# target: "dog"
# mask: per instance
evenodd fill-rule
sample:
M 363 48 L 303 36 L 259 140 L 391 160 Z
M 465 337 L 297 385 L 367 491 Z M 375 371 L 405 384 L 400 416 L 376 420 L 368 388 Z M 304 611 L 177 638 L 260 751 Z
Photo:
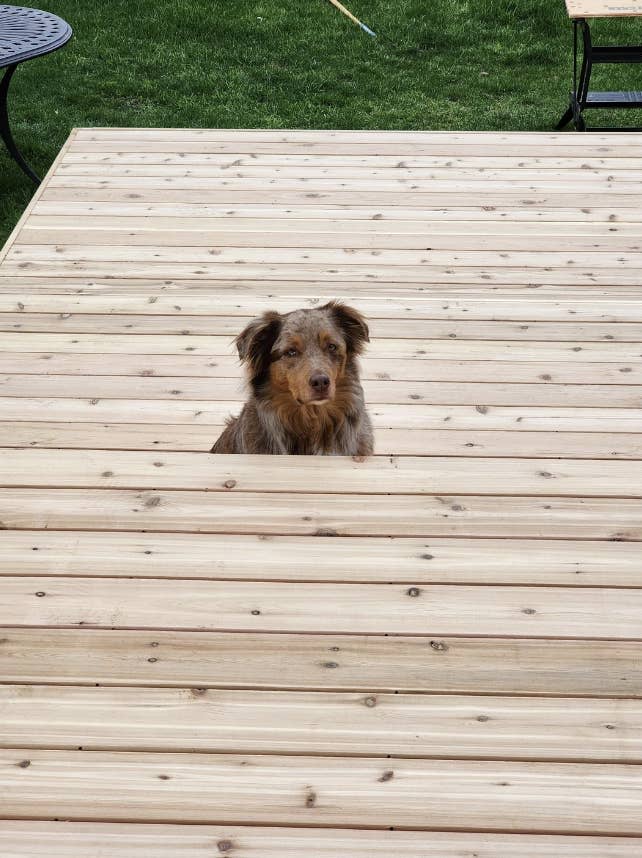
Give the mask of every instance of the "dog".
M 240 360 L 246 367 L 251 394 L 239 416 L 228 419 L 226 427 L 211 449 L 210 453 L 257 454 L 333 455 L 365 457 L 373 452 L 373 429 L 365 406 L 357 359 L 369 339 L 368 324 L 358 311 L 337 301 L 332 301 L 318 308 L 298 310 L 285 314 L 270 311 L 250 322 L 235 340 Z

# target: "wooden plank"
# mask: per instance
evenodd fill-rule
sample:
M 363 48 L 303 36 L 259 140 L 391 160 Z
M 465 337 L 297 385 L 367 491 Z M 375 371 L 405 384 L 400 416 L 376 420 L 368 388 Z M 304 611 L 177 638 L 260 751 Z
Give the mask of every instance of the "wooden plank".
M 373 404 L 416 404 L 424 401 L 432 404 L 459 405 L 485 403 L 489 405 L 514 406 L 632 408 L 642 407 L 642 385 L 613 384 L 609 385 L 593 384 L 570 385 L 547 382 L 520 384 L 490 382 L 492 368 L 488 367 L 489 382 L 408 381 L 388 379 L 364 379 L 362 384 L 366 402 Z M 219 400 L 242 402 L 246 396 L 244 381 L 239 377 L 218 377 L 215 382 L 208 378 L 107 376 L 11 374 L 0 376 L 0 395 L 7 397 L 80 398 L 166 400 L 193 402 Z M 79 370 L 86 372 L 85 366 L 80 366 Z
M 634 17 L 642 15 L 642 3 L 638 0 L 627 0 L 623 3 L 613 2 L 613 0 L 566 0 L 566 6 L 569 17 L 574 18 L 597 17 Z
M 420 233 L 397 234 L 368 232 L 332 232 L 319 229 L 315 232 L 298 231 L 295 221 L 282 223 L 291 229 L 261 231 L 231 230 L 227 232 L 206 230 L 143 229 L 119 228 L 116 223 L 110 229 L 84 228 L 25 228 L 15 242 L 16 246 L 28 248 L 32 245 L 63 245 L 88 246 L 105 245 L 197 247 L 244 247 L 398 249 L 413 250 L 427 249 L 427 241 L 431 250 L 500 250 L 504 251 L 537 250 L 546 252 L 554 239 L 553 234 L 531 237 L 527 235 L 481 235 L 471 232 L 427 236 Z M 585 236 L 559 235 L 556 244 L 558 251 L 634 251 L 640 248 L 635 237 L 624 235 L 613 235 L 607 232 L 604 236 L 593 235 Z
M 508 383 L 591 384 L 598 380 L 601 385 L 642 385 L 642 362 L 602 363 L 546 363 L 543 356 L 542 362 L 451 360 L 424 360 L 419 356 L 411 358 L 379 358 L 366 356 L 361 362 L 361 376 L 364 380 L 433 382 Z M 74 353 L 56 352 L 0 352 L 0 372 L 21 375 L 90 375 L 94 377 L 109 375 L 167 378 L 239 378 L 242 372 L 234 355 L 211 356 L 194 354 L 156 355 L 151 358 L 134 354 L 113 354 L 107 362 L 101 355 L 84 354 L 80 360 Z
M 233 262 L 179 263 L 174 262 L 104 261 L 83 262 L 57 259 L 43 260 L 5 261 L 2 272 L 11 279 L 12 289 L 16 287 L 16 277 L 45 277 L 50 279 L 50 291 L 59 291 L 54 279 L 67 280 L 72 277 L 116 280 L 129 277 L 146 280 L 189 281 L 200 280 L 210 288 L 212 281 L 231 282 L 242 273 L 244 279 L 298 283 L 316 290 L 319 284 L 359 284 L 369 283 L 375 285 L 398 280 L 402 272 L 404 284 L 453 284 L 476 285 L 481 281 L 489 287 L 499 286 L 539 288 L 544 285 L 582 287 L 588 282 L 600 288 L 611 286 L 615 280 L 612 268 L 592 266 L 562 267 L 517 264 L 513 267 L 432 265 L 402 266 L 376 264 L 324 265 L 312 262 L 296 264 L 247 263 L 242 265 Z M 617 273 L 617 288 L 639 286 L 642 269 L 621 267 Z
M 636 189 L 640 174 L 634 169 L 621 168 L 614 174 L 610 173 L 608 164 L 592 167 L 583 167 L 581 161 L 568 159 L 564 166 L 549 165 L 547 169 L 542 170 L 535 164 L 519 166 L 506 163 L 500 165 L 472 166 L 464 163 L 422 165 L 417 158 L 411 167 L 406 160 L 399 160 L 394 164 L 367 165 L 354 158 L 355 164 L 337 163 L 317 163 L 316 159 L 302 163 L 268 164 L 246 158 L 237 163 L 230 159 L 223 159 L 216 163 L 194 163 L 186 164 L 166 162 L 154 164 L 146 162 L 126 163 L 119 161 L 68 161 L 59 167 L 56 177 L 59 184 L 65 184 L 66 177 L 87 177 L 91 179 L 116 177 L 132 179 L 134 184 L 139 177 L 157 177 L 159 185 L 187 178 L 219 179 L 225 181 L 244 179 L 267 179 L 280 182 L 296 180 L 300 183 L 335 182 L 337 187 L 345 187 L 344 181 L 369 182 L 370 186 L 383 188 L 392 182 L 397 186 L 413 182 L 412 190 L 424 187 L 427 180 L 458 183 L 465 179 L 472 184 L 483 184 L 491 190 L 497 182 L 504 189 L 508 184 L 525 185 L 532 189 L 542 182 L 549 186 L 576 188 L 582 184 L 586 187 L 601 186 L 606 192 L 624 182 Z
M 237 455 L 211 455 L 207 453 L 178 453 L 114 452 L 61 450 L 54 458 L 48 450 L 0 449 L 0 487 L 23 486 L 189 490 L 230 493 L 249 492 L 275 493 L 282 492 L 314 494 L 324 485 L 326 494 L 415 495 L 467 494 L 473 488 L 476 495 L 582 496 L 589 497 L 642 497 L 642 464 L 630 461 L 539 459 L 463 459 L 459 457 L 370 457 L 362 461 L 349 457 Z
M 478 220 L 476 221 L 582 223 L 639 223 L 642 217 L 635 209 L 624 209 L 614 204 L 604 209 L 575 206 L 561 202 L 559 206 L 547 208 L 530 200 L 529 205 L 507 205 L 499 200 L 494 200 L 494 205 L 485 205 L 477 199 L 466 205 L 451 199 L 451 205 L 418 208 L 387 206 L 379 199 L 376 205 L 366 206 L 355 204 L 339 208 L 341 218 L 347 221 L 364 220 L 415 220 L 437 222 Z M 160 216 L 176 218 L 187 217 L 219 217 L 240 218 L 269 216 L 271 222 L 275 218 L 328 220 L 338 216 L 337 209 L 322 203 L 317 206 L 286 207 L 281 201 L 275 200 L 269 206 L 255 201 L 236 203 L 233 210 L 218 201 L 202 203 L 155 202 L 146 204 L 130 199 L 122 201 L 101 201 L 101 206 L 82 200 L 57 202 L 40 200 L 34 213 L 44 215 L 92 217 L 98 213 L 102 216 Z
M 144 140 L 157 139 L 172 143 L 171 149 L 180 150 L 179 144 L 191 139 L 201 141 L 269 141 L 278 143 L 282 152 L 290 148 L 290 144 L 306 141 L 321 142 L 394 142 L 401 148 L 417 144 L 422 148 L 442 142 L 468 144 L 476 150 L 480 145 L 487 143 L 504 143 L 511 146 L 514 154 L 524 147 L 535 146 L 538 152 L 541 144 L 555 144 L 561 149 L 571 150 L 577 148 L 584 153 L 595 145 L 614 144 L 608 132 L 593 135 L 590 141 L 570 139 L 562 132 L 545 133 L 524 131 L 520 132 L 486 131 L 451 131 L 379 130 L 375 131 L 344 129 L 337 130 L 317 129 L 177 128 L 140 128 L 107 126 L 76 129 L 74 148 L 84 141 L 99 143 L 112 139 L 128 143 Z M 623 132 L 622 143 L 637 142 L 635 132 Z M 622 151 L 616 145 L 615 152 Z
M 298 288 L 287 282 L 278 284 L 279 296 L 253 282 L 240 282 L 229 295 L 222 287 L 214 307 L 208 294 L 198 294 L 199 282 L 184 284 L 184 288 L 173 287 L 169 294 L 162 284 L 147 281 L 119 279 L 118 289 L 82 278 L 70 279 L 67 285 L 40 278 L 21 278 L 22 288 L 12 279 L 4 277 L 0 267 L 0 308 L 1 312 L 70 314 L 77 313 L 194 316 L 206 316 L 214 325 L 220 315 L 249 318 L 268 310 L 289 312 L 300 307 L 323 305 L 340 293 L 347 304 L 353 304 L 371 320 L 424 319 L 483 321 L 568 321 L 602 323 L 618 330 L 612 323 L 640 322 L 642 315 L 642 297 L 622 290 L 607 292 L 598 288 L 537 291 L 533 294 L 522 289 L 502 289 L 499 295 L 483 289 L 454 290 L 432 289 L 427 294 L 393 284 L 378 285 L 370 294 L 354 284 L 342 284 L 334 291 L 310 296 L 303 285 Z M 485 326 L 476 326 L 484 337 Z
M 515 156 L 518 150 L 528 157 L 528 152 L 541 158 L 555 157 L 569 152 L 576 147 L 587 158 L 603 157 L 632 159 L 640 156 L 639 142 L 632 137 L 618 141 L 617 146 L 604 135 L 601 141 L 597 139 L 588 144 L 575 144 L 564 141 L 523 139 L 518 146 L 507 137 L 503 142 L 497 139 L 479 140 L 439 140 L 411 145 L 403 141 L 381 142 L 368 141 L 350 142 L 331 140 L 305 142 L 297 140 L 286 147 L 280 142 L 251 140 L 245 141 L 211 141 L 195 138 L 185 138 L 177 145 L 161 139 L 138 140 L 121 138 L 77 141 L 72 149 L 77 153 L 93 152 L 109 153 L 128 152 L 175 153 L 222 154 L 234 156 L 272 154 L 338 155 L 423 157 L 427 156 L 466 157 L 473 154 L 478 157 Z
M 0 627 L 79 627 L 125 629 L 171 629 L 179 631 L 251 631 L 290 633 L 408 635 L 469 635 L 541 638 L 642 640 L 642 589 L 630 589 L 467 586 L 376 584 L 203 581 L 173 580 L 170 587 L 165 580 L 127 579 L 8 577 L 2 581 L 3 599 L 0 608 Z
M 112 858 L 142 858 L 153 853 L 156 858 L 211 858 L 213 846 L 221 855 L 233 848 L 246 858 L 292 858 L 303 855 L 313 858 L 329 858 L 338 855 L 349 855 L 355 858 L 384 858 L 401 853 L 408 858 L 459 858 L 472 850 L 480 858 L 522 858 L 527 854 L 536 854 L 542 858 L 635 858 L 642 847 L 640 838 L 469 833 L 449 832 L 366 831 L 344 830 L 183 825 L 104 823 L 79 823 L 48 821 L 23 821 L 5 820 L 0 831 L 0 843 L 6 858 L 37 858 L 46 849 L 51 858 L 85 858 L 106 848 Z
M 213 196 L 222 201 L 231 200 L 231 194 L 237 194 L 241 202 L 252 202 L 251 194 L 255 194 L 258 202 L 289 200 L 295 205 L 307 205 L 318 196 L 332 204 L 350 203 L 349 194 L 361 204 L 375 204 L 377 200 L 389 205 L 426 205 L 452 192 L 456 201 L 478 200 L 481 193 L 505 202 L 519 194 L 532 199 L 540 195 L 550 204 L 572 203 L 580 204 L 581 199 L 592 205 L 605 206 L 605 198 L 612 204 L 630 206 L 639 198 L 642 188 L 639 179 L 623 180 L 578 175 L 576 179 L 556 179 L 543 173 L 537 178 L 482 179 L 454 174 L 446 178 L 434 179 L 413 174 L 411 178 L 396 177 L 391 179 L 362 177 L 359 173 L 344 177 L 335 176 L 271 177 L 240 177 L 236 174 L 217 174 L 210 176 L 194 176 L 183 170 L 183 174 L 166 178 L 122 174 L 100 179 L 100 175 L 60 176 L 51 178 L 47 199 L 107 199 L 130 198 L 126 192 L 133 192 L 147 198 L 175 201 L 208 202 Z M 579 196 L 584 187 L 584 197 Z
M 642 833 L 641 777 L 638 767 L 627 765 L 421 760 L 354 759 L 188 754 L 134 754 L 130 753 L 17 749 L 0 753 L 0 780 L 5 794 L 4 813 L 14 817 L 62 817 L 73 820 L 244 823 L 351 826 L 473 829 L 487 827 L 495 830 L 636 835 Z
M 3 550 L 0 556 L 0 575 L 74 576 L 284 581 L 391 582 L 413 584 L 500 584 L 577 587 L 592 586 L 617 587 L 642 587 L 642 547 L 639 543 L 490 539 L 336 538 L 313 537 L 274 537 L 198 534 L 37 531 L 5 531 L 2 535 Z
M 455 191 L 445 188 L 433 192 L 424 190 L 409 194 L 407 188 L 395 191 L 341 189 L 335 190 L 334 185 L 326 190 L 288 189 L 266 185 L 265 189 L 231 187 L 203 188 L 203 181 L 199 180 L 190 188 L 163 186 L 157 184 L 141 184 L 145 181 L 140 178 L 133 189 L 131 180 L 120 184 L 114 179 L 106 181 L 106 185 L 96 182 L 97 187 L 86 187 L 89 183 L 86 179 L 79 187 L 70 177 L 65 184 L 47 188 L 42 197 L 45 202 L 63 202 L 120 203 L 134 199 L 145 204 L 160 203 L 176 203 L 209 204 L 215 195 L 218 205 L 267 205 L 294 206 L 309 209 L 321 203 L 324 207 L 357 206 L 368 208 L 404 207 L 404 209 L 454 206 L 467 208 L 478 206 L 480 190 L 470 187 L 470 183 Z M 551 210 L 567 207 L 590 207 L 623 212 L 623 220 L 628 221 L 628 210 L 636 208 L 637 195 L 635 191 L 604 194 L 603 190 L 584 193 L 579 185 L 575 193 L 570 190 L 515 188 L 507 182 L 505 190 L 494 188 L 490 199 L 500 206 L 510 208 L 528 205 Z
M 561 457 L 578 459 L 642 460 L 642 434 L 581 432 L 475 431 L 403 429 L 390 429 L 378 427 L 375 440 L 375 455 L 389 455 L 487 457 Z M 210 449 L 213 439 L 223 431 L 223 425 L 203 426 L 140 424 L 112 424 L 12 421 L 0 422 L 0 448 L 23 448 L 132 450 L 204 452 Z
M 81 220 L 74 214 L 41 214 L 39 207 L 31 215 L 16 238 L 17 243 L 53 243 L 32 241 L 37 232 L 81 232 L 99 237 L 106 231 L 116 230 L 136 240 L 144 234 L 173 233 L 173 240 L 182 235 L 204 233 L 211 236 L 210 242 L 228 234 L 240 237 L 265 233 L 268 239 L 295 231 L 297 236 L 321 237 L 359 235 L 373 235 L 382 240 L 394 237 L 403 242 L 404 238 L 424 238 L 421 247 L 426 247 L 428 237 L 435 239 L 472 236 L 492 238 L 497 241 L 512 237 L 557 239 L 561 241 L 571 238 L 581 241 L 594 237 L 601 239 L 609 238 L 617 243 L 621 238 L 637 244 L 639 233 L 636 224 L 612 220 L 538 221 L 526 225 L 524 221 L 505 217 L 500 220 L 473 218 L 467 221 L 465 213 L 454 223 L 446 218 L 430 220 L 429 235 L 419 219 L 369 218 L 364 213 L 361 218 L 345 217 L 343 211 L 318 213 L 308 219 L 280 210 L 282 215 L 268 220 L 255 211 L 248 216 L 235 210 L 226 217 L 208 217 L 174 218 L 156 214 L 142 215 L 104 215 L 95 211 Z M 265 168 L 270 176 L 287 169 L 300 176 L 301 166 L 297 164 L 288 168 L 273 167 Z M 628 171 L 618 170 L 618 178 L 631 179 L 639 176 L 634 167 Z M 360 169 L 358 165 L 343 167 L 348 173 Z M 322 172 L 336 174 L 324 167 Z M 608 164 L 604 169 L 608 173 L 612 165 Z M 158 168 L 166 171 L 164 164 Z M 563 227 L 564 235 L 559 234 Z
M 548 341 L 591 341 L 642 342 L 642 324 L 622 322 L 615 324 L 565 322 L 561 323 L 482 321 L 438 321 L 419 319 L 369 319 L 370 334 L 373 339 L 428 339 Z M 205 335 L 236 336 L 253 316 L 194 316 L 177 313 L 166 316 L 159 315 L 64 313 L 33 313 L 19 311 L 15 313 L 0 313 L 0 331 L 66 333 L 138 334 Z
M 408 358 L 452 360 L 498 360 L 568 362 L 602 362 L 611 363 L 628 362 L 639 363 L 641 347 L 639 343 L 615 342 L 598 342 L 496 341 L 474 340 L 466 341 L 465 348 L 453 340 L 409 339 L 377 339 L 370 344 L 368 354 L 373 357 Z M 47 351 L 83 354 L 174 354 L 189 353 L 212 356 L 234 356 L 231 336 L 202 335 L 84 334 L 1 332 L 0 337 L 0 348 L 17 353 Z
M 638 408 L 580 408 L 473 405 L 427 405 L 419 403 L 373 404 L 368 407 L 376 433 L 380 428 L 425 430 L 438 429 L 466 430 L 587 432 L 640 433 L 640 413 Z M 241 401 L 190 401 L 137 400 L 134 410 L 132 400 L 5 397 L 0 399 L 0 413 L 5 421 L 37 421 L 43 419 L 84 423 L 115 423 L 162 424 L 156 431 L 167 425 L 211 426 L 211 444 L 217 436 L 216 432 L 230 414 L 239 414 Z
M 642 699 L 642 643 L 630 641 L 595 641 L 456 637 L 407 637 L 167 632 L 163 631 L 34 629 L 3 629 L 0 639 L 0 681 L 9 683 L 258 689 L 384 692 L 414 692 L 612 698 Z
M 3 713 L 2 746 L 7 747 L 128 751 L 264 753 L 352 756 L 455 757 L 465 759 L 540 760 L 639 763 L 642 758 L 642 700 L 545 699 L 541 698 L 313 692 L 269 692 L 217 690 L 0 685 L 0 703 Z
M 425 246 L 422 250 L 337 248 L 312 248 L 211 246 L 207 248 L 186 246 L 169 248 L 160 245 L 136 247 L 136 262 L 160 265 L 184 264 L 201 265 L 217 263 L 224 265 L 278 264 L 283 265 L 339 265 L 344 266 L 374 264 L 404 269 L 424 266 L 455 265 L 463 267 L 539 267 L 542 258 L 536 251 L 524 250 L 505 252 L 498 250 L 434 250 Z M 103 263 L 132 262 L 132 249 L 127 245 L 13 245 L 5 259 L 5 272 L 25 261 L 64 265 L 71 261 L 74 265 Z M 587 266 L 593 268 L 609 268 L 613 271 L 642 269 L 642 254 L 639 250 L 623 253 L 600 250 L 596 251 L 565 252 L 549 250 L 545 254 L 550 267 L 560 268 Z
M 237 170 L 233 172 L 207 171 L 209 175 L 202 175 L 203 171 L 175 170 L 169 169 L 169 177 L 154 171 L 96 171 L 53 176 L 50 182 L 50 194 L 61 189 L 70 194 L 77 189 L 95 189 L 102 194 L 111 190 L 167 190 L 169 199 L 177 191 L 206 190 L 218 196 L 218 191 L 244 193 L 252 189 L 260 193 L 273 192 L 275 185 L 285 193 L 302 191 L 308 199 L 311 193 L 338 194 L 353 192 L 374 202 L 373 192 L 377 192 L 384 201 L 394 197 L 395 202 L 408 203 L 400 195 L 409 190 L 415 195 L 436 195 L 451 192 L 456 194 L 469 193 L 474 190 L 492 195 L 520 192 L 527 195 L 567 193 L 578 194 L 583 190 L 587 197 L 600 194 L 616 201 L 641 191 L 639 177 L 634 174 L 630 178 L 589 172 L 583 175 L 579 172 L 558 178 L 545 173 L 520 175 L 520 171 L 505 176 L 491 171 L 481 176 L 452 171 L 441 176 L 433 171 L 424 174 L 419 170 L 410 175 L 374 176 L 358 171 L 327 175 L 311 172 L 306 175 L 283 175 L 272 169 L 258 176 L 252 171 Z
M 70 202 L 121 203 L 134 199 L 142 203 L 174 203 L 209 204 L 215 195 L 218 205 L 266 205 L 294 206 L 308 209 L 319 204 L 327 208 L 338 208 L 342 206 L 357 206 L 361 208 L 441 208 L 449 206 L 472 208 L 479 205 L 480 189 L 471 188 L 469 183 L 454 191 L 448 187 L 433 191 L 422 190 L 409 194 L 407 187 L 397 190 L 358 189 L 350 188 L 336 190 L 335 186 L 322 190 L 315 190 L 311 187 L 285 189 L 268 185 L 261 189 L 252 184 L 247 188 L 236 186 L 203 187 L 203 180 L 198 180 L 190 187 L 163 187 L 156 179 L 147 184 L 142 179 L 119 182 L 115 179 L 105 180 L 106 184 L 97 181 L 94 188 L 86 178 L 76 184 L 71 177 L 64 184 L 47 188 L 41 198 L 47 202 L 66 203 Z M 508 181 L 504 189 L 494 188 L 489 196 L 496 204 L 508 208 L 530 205 L 555 211 L 559 208 L 587 206 L 625 213 L 639 206 L 640 191 L 595 191 L 584 194 L 579 183 L 575 192 L 563 189 L 514 188 Z M 629 217 L 623 214 L 622 219 L 628 221 Z
M 364 502 L 363 495 L 349 495 L 231 492 L 100 490 L 57 489 L 54 504 L 51 493 L 38 489 L 0 489 L 0 521 L 5 529 L 29 529 L 159 531 L 253 534 L 373 536 L 563 538 L 605 539 L 640 541 L 642 537 L 642 501 L 629 499 L 481 496 L 372 495 Z
M 636 170 L 637 162 L 634 158 L 618 157 L 582 157 L 584 152 L 560 149 L 557 155 L 541 156 L 537 153 L 522 154 L 516 153 L 494 157 L 489 154 L 477 155 L 473 149 L 467 154 L 452 158 L 428 153 L 400 159 L 399 155 L 379 155 L 373 156 L 322 154 L 307 155 L 287 152 L 284 147 L 281 153 L 244 155 L 236 159 L 224 154 L 178 152 L 169 145 L 166 152 L 147 153 L 136 151 L 105 152 L 97 145 L 90 150 L 77 151 L 76 146 L 66 154 L 64 166 L 75 164 L 134 165 L 201 166 L 217 167 L 221 169 L 233 169 L 243 167 L 288 167 L 324 169 L 338 167 L 392 169 L 413 171 L 417 169 L 517 169 L 546 171 L 575 170 L 599 171 L 604 170 Z

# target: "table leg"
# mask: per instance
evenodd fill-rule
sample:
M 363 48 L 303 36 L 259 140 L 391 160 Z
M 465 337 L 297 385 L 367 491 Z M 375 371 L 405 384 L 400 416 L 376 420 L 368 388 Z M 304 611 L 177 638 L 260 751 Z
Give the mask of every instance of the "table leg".
M 12 65 L 7 68 L 0 84 L 0 136 L 4 142 L 8 151 L 19 166 L 35 184 L 40 184 L 40 179 L 25 160 L 15 143 L 10 128 L 7 103 L 9 87 L 17 65 Z
M 589 25 L 585 19 L 575 19 L 573 23 L 573 89 L 570 95 L 569 106 L 556 126 L 556 130 L 561 130 L 573 120 L 576 130 L 584 131 L 586 127 L 582 112 L 587 97 L 592 67 L 592 45 Z M 582 29 L 583 47 L 581 68 L 578 76 L 578 28 Z

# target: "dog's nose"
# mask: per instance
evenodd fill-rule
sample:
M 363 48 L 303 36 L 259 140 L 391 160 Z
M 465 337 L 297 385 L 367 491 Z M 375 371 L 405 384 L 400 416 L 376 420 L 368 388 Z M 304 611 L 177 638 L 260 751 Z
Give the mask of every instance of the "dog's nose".
M 313 390 L 318 393 L 326 391 L 329 387 L 330 383 L 330 379 L 326 374 L 320 373 L 316 373 L 310 377 L 309 383 Z

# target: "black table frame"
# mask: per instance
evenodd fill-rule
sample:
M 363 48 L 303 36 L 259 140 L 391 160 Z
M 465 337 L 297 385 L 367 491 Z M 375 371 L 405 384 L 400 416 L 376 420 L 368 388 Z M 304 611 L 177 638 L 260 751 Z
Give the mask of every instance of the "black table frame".
M 560 131 L 572 121 L 577 131 L 640 131 L 642 128 L 628 127 L 587 127 L 583 114 L 586 109 L 635 108 L 642 108 L 642 91 L 598 92 L 589 90 L 591 74 L 594 64 L 631 64 L 642 63 L 642 46 L 595 46 L 592 41 L 589 23 L 585 18 L 573 19 L 573 87 L 568 108 L 555 128 Z M 580 34 L 582 42 L 582 61 L 578 71 Z
M 8 97 L 11 81 L 18 66 L 25 61 L 49 54 L 64 46 L 72 36 L 73 31 L 67 22 L 55 15 L 26 7 L 9 6 L 2 4 L 0 10 L 4 16 L 13 16 L 13 21 L 6 17 L 2 20 L 15 25 L 16 20 L 25 22 L 24 32 L 20 31 L 15 40 L 15 48 L 5 55 L 4 62 L 0 62 L 0 69 L 4 68 L 4 74 L 0 83 L 0 138 L 4 143 L 10 155 L 22 170 L 37 186 L 42 181 L 25 159 L 16 144 L 11 131 L 8 108 Z M 43 21 L 53 28 L 52 32 L 43 34 L 42 28 L 38 32 L 38 24 Z M 7 40 L 13 49 L 11 34 Z
M 40 184 L 41 180 L 24 158 L 17 146 L 12 135 L 9 121 L 8 108 L 8 93 L 11 80 L 19 64 L 15 64 L 6 68 L 5 73 L 0 84 L 0 137 L 3 141 L 9 153 L 26 175 L 36 184 Z

